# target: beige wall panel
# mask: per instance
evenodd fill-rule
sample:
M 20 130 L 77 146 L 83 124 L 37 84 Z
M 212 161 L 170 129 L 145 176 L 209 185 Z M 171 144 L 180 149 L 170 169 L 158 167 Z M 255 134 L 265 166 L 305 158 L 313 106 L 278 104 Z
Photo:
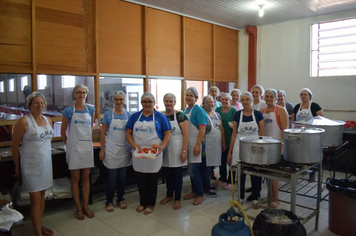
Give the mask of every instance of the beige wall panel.
M 148 8 L 147 11 L 147 74 L 150 75 L 173 76 L 181 76 L 181 56 L 182 52 L 181 50 L 182 46 L 181 16 L 174 14 L 150 8 Z
M 238 49 L 238 31 L 219 26 L 215 26 L 215 75 L 216 81 L 227 81 L 236 82 L 237 76 L 238 70 L 237 72 Z
M 94 64 L 95 60 L 95 48 L 93 36 L 94 34 L 94 20 L 93 22 L 94 6 L 92 1 L 90 4 L 82 4 L 82 12 L 76 13 L 42 7 L 38 2 L 36 9 L 36 45 L 37 71 L 38 73 L 50 71 L 56 72 L 69 73 L 81 72 L 86 73 L 91 73 L 95 72 Z M 71 1 L 72 5 L 75 6 L 78 1 Z M 71 8 L 71 6 L 66 7 Z
M 32 69 L 31 60 L 31 9 L 29 0 L 24 0 L 22 1 L 0 1 L 0 56 L 0 72 L 9 72 L 16 71 L 20 73 L 23 71 L 28 71 Z
M 186 18 L 185 21 L 185 61 L 185 78 L 190 79 L 209 80 L 213 79 L 213 47 L 212 24 L 196 20 L 190 18 Z
M 66 12 L 77 14 L 83 14 L 83 10 L 85 7 L 85 5 L 92 4 L 90 3 L 96 1 L 94 0 L 36 0 L 36 6 L 40 6 L 44 8 L 49 9 Z M 100 3 L 100 1 L 104 1 L 105 2 L 107 0 L 98 0 Z
M 144 7 L 138 5 L 116 0 L 106 0 L 104 5 L 103 1 L 99 1 L 98 17 L 99 31 L 99 72 L 102 73 L 129 74 L 145 74 L 143 63 L 144 61 L 143 46 L 143 27 Z

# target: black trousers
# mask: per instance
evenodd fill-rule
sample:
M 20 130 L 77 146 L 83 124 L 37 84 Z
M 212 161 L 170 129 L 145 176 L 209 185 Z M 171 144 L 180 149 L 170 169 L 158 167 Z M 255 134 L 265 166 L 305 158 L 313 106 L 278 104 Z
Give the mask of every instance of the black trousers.
M 135 172 L 140 198 L 140 205 L 145 206 L 155 206 L 156 202 L 157 193 L 157 189 L 159 173 L 147 173 Z

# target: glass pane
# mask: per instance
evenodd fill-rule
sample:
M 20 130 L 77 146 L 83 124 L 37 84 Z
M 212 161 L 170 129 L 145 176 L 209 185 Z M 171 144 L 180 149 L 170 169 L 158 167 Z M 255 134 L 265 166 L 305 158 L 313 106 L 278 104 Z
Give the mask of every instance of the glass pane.
M 355 35 L 353 36 L 349 36 L 333 38 L 325 39 L 320 39 L 319 42 L 319 46 L 337 45 L 345 44 L 356 43 L 356 37 Z
M 319 76 L 329 76 L 346 75 L 356 75 L 356 70 L 354 69 L 335 69 L 331 70 L 319 70 Z
M 356 33 L 356 27 L 352 27 L 352 28 L 339 29 L 333 30 L 328 31 L 320 32 L 319 33 L 320 38 L 327 38 L 332 37 L 334 38 L 339 36 L 348 35 L 355 35 Z
M 143 78 L 133 78 L 111 77 L 100 77 L 99 83 L 100 105 L 100 113 L 103 114 L 108 110 L 114 108 L 113 96 L 116 91 L 121 90 L 125 92 L 127 97 L 126 99 L 125 109 L 132 113 L 140 111 L 142 108 L 140 101 L 140 99 L 143 93 Z
M 356 44 L 349 44 L 347 45 L 330 46 L 328 47 L 320 47 L 319 50 L 320 53 L 326 53 L 339 52 L 343 52 L 356 51 Z
M 165 109 L 163 98 L 166 93 L 171 93 L 175 95 L 176 97 L 176 102 L 175 109 L 180 110 L 182 109 L 181 99 L 182 89 L 182 80 L 172 79 L 149 79 L 149 91 L 155 96 L 156 100 L 156 106 L 155 108 L 159 111 L 164 111 Z
M 352 61 L 333 62 L 327 62 L 319 63 L 319 68 L 322 69 L 328 68 L 329 69 L 339 69 L 347 67 L 351 67 L 356 68 L 356 61 L 352 60 Z
M 210 81 L 190 81 L 186 80 L 186 89 L 190 87 L 195 87 L 198 91 L 199 96 L 197 102 L 198 105 L 202 104 L 202 98 L 207 95 L 208 95 L 208 91 L 209 87 L 211 87 L 212 82 Z
M 328 22 L 322 23 L 320 25 L 320 29 L 323 30 L 339 28 L 351 26 L 356 26 L 356 19 L 349 19 L 345 20 L 341 20 L 332 22 Z
M 356 59 L 356 52 L 351 52 L 353 53 L 345 53 L 333 54 L 323 55 L 319 55 L 319 62 L 328 61 L 334 61 L 345 60 Z

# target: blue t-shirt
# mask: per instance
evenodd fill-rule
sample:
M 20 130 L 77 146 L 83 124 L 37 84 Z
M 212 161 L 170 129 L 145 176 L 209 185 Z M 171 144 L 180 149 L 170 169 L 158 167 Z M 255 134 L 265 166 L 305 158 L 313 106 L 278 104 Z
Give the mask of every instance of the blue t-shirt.
M 156 132 L 158 136 L 162 141 L 164 137 L 164 132 L 169 131 L 172 129 L 168 120 L 164 114 L 156 111 L 155 109 L 154 111 Z M 140 116 L 143 111 L 143 110 L 140 111 L 135 113 L 129 118 L 129 119 L 126 125 L 126 129 L 130 129 L 133 130 L 134 125 L 137 121 L 139 117 L 140 117 L 140 120 L 138 121 L 153 121 L 153 114 L 148 117 L 146 117 L 142 114 L 141 118 Z
M 101 123 L 104 124 L 106 124 L 108 126 L 108 130 L 109 130 L 112 119 L 113 110 L 109 110 L 105 112 Z M 127 120 L 133 115 L 130 112 L 126 111 L 125 110 L 126 115 L 124 114 L 115 114 L 114 112 L 114 119 Z
M 197 105 L 196 105 L 192 107 L 194 108 L 184 110 L 184 114 L 189 114 L 191 110 L 192 109 L 193 109 L 189 120 L 194 125 L 199 129 L 198 125 L 199 126 L 206 126 L 207 124 L 207 120 L 208 118 L 206 113 L 204 109 L 201 107 Z
M 264 119 L 263 115 L 260 111 L 256 110 L 254 110 L 254 113 L 257 125 L 258 125 L 259 122 Z M 239 125 L 241 112 L 244 110 L 240 110 L 240 111 L 235 112 L 233 119 L 233 121 L 237 122 L 237 131 L 239 127 Z M 249 122 L 253 121 L 253 118 L 251 114 L 251 116 L 247 116 L 243 115 L 243 117 L 242 121 L 245 122 Z
M 70 129 L 71 120 L 73 115 L 73 106 L 71 105 L 67 107 L 62 111 L 62 113 L 68 120 L 68 124 Z M 96 108 L 86 105 L 86 109 L 85 109 L 81 111 L 79 111 L 75 110 L 75 113 L 88 113 L 88 110 L 91 117 L 92 117 L 94 113 L 95 109 Z

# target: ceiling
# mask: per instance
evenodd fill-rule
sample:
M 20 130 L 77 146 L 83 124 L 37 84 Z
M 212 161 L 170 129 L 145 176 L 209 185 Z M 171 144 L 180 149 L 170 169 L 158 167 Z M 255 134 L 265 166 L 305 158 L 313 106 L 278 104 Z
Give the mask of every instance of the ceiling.
M 248 25 L 252 25 L 257 26 L 279 22 L 302 18 L 315 16 L 334 12 L 352 9 L 356 9 L 356 0 L 125 0 L 125 1 L 147 6 L 154 8 L 205 21 L 230 28 L 237 29 L 244 29 Z M 264 11 L 264 16 L 259 18 L 259 5 L 263 5 Z

